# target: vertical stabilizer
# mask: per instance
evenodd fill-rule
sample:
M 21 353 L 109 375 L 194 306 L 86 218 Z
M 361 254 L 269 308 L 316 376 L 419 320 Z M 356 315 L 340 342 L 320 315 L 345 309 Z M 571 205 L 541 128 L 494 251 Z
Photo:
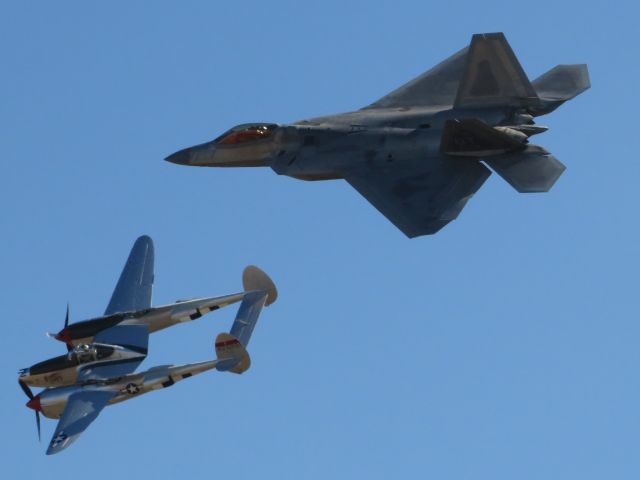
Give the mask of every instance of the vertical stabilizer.
M 507 41 L 503 33 L 474 34 L 467 54 L 465 68 L 456 97 L 454 108 L 466 109 L 471 108 L 481 108 L 505 106 L 524 107 L 538 104 L 538 98 L 534 89 Z

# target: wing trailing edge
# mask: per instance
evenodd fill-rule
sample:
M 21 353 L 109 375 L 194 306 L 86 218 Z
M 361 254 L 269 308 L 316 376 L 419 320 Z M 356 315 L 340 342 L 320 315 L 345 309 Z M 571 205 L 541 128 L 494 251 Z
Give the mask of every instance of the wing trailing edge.
M 553 186 L 567 167 L 542 147 L 535 145 L 529 145 L 526 149 L 520 152 L 489 157 L 482 160 L 487 164 L 517 191 L 521 193 L 531 193 L 548 192 Z

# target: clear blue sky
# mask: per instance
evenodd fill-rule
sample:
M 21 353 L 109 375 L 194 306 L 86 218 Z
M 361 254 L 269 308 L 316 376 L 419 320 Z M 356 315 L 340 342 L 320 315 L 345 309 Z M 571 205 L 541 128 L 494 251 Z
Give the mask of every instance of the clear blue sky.
M 3 310 L 0 415 L 4 432 L 0 440 L 4 478 L 64 478 L 85 474 L 96 480 L 119 477 L 275 479 L 422 478 L 447 479 L 637 479 L 640 472 L 638 273 L 638 65 L 637 8 L 634 3 L 544 2 L 351 2 L 326 0 L 322 2 L 4 2 L 0 8 L 0 81 L 1 213 L 0 286 Z M 275 175 L 270 169 L 196 169 L 168 164 L 161 159 L 180 148 L 209 140 L 235 124 L 254 121 L 282 122 L 355 109 L 370 103 L 466 45 L 474 32 L 504 31 L 531 79 L 559 63 L 589 63 L 593 89 L 539 121 L 551 129 L 536 139 L 569 167 L 550 194 L 520 195 L 493 174 L 457 220 L 435 236 L 408 240 L 343 181 L 306 183 Z M 279 287 L 281 300 L 265 311 L 252 342 L 253 369 L 241 376 L 209 373 L 107 410 L 73 447 L 54 458 L 43 455 L 56 422 L 43 421 L 43 443 L 37 443 L 34 419 L 16 382 L 16 369 L 64 352 L 63 345 L 45 338 L 44 332 L 60 329 L 67 300 L 75 321 L 102 313 L 134 239 L 148 233 L 157 242 L 155 304 L 202 295 L 224 294 L 239 290 L 242 267 L 253 262 L 269 272 Z M 145 366 L 212 359 L 215 334 L 228 329 L 236 310 L 232 306 L 195 322 L 153 335 Z

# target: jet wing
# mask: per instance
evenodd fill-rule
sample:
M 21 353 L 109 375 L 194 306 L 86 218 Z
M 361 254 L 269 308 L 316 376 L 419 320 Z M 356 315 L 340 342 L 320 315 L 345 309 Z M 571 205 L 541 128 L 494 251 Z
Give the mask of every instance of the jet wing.
M 81 390 L 72 394 L 68 399 L 67 404 L 59 421 L 48 448 L 46 454 L 50 455 L 58 453 L 72 444 L 96 418 L 101 411 L 115 395 L 116 392 L 99 391 L 91 390 Z
M 97 380 L 122 377 L 135 371 L 140 364 L 146 357 L 148 349 L 148 343 L 149 333 L 147 325 L 119 325 L 102 331 L 97 334 L 94 338 L 94 343 L 101 343 L 121 346 L 130 351 L 132 356 L 125 358 L 120 358 L 110 361 L 108 356 L 104 361 L 97 363 L 89 364 L 81 368 L 78 374 L 77 382 L 81 383 L 91 380 Z
M 468 48 L 464 48 L 431 69 L 385 96 L 364 109 L 413 107 L 420 106 L 440 106 L 453 105 L 466 63 Z
M 110 315 L 115 313 L 142 310 L 151 306 L 152 289 L 154 278 L 154 247 L 152 239 L 147 236 L 141 236 L 136 241 L 131 251 L 109 303 L 105 311 L 105 315 Z
M 380 166 L 369 169 L 355 170 L 345 175 L 345 180 L 351 185 L 406 235 L 411 238 L 435 233 L 456 218 L 468 200 L 482 185 L 492 172 L 478 161 L 443 157 L 427 161 L 413 162 L 402 166 L 384 167 Z

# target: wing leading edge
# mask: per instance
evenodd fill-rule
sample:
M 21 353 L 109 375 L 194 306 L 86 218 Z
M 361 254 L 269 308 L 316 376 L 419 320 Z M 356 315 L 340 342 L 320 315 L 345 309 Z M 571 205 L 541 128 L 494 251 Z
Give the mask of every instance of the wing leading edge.
M 441 106 L 452 105 L 455 100 L 461 78 L 464 72 L 467 56 L 468 46 L 456 53 L 421 75 L 402 86 L 370 105 L 366 109 L 411 107 L 422 106 Z

